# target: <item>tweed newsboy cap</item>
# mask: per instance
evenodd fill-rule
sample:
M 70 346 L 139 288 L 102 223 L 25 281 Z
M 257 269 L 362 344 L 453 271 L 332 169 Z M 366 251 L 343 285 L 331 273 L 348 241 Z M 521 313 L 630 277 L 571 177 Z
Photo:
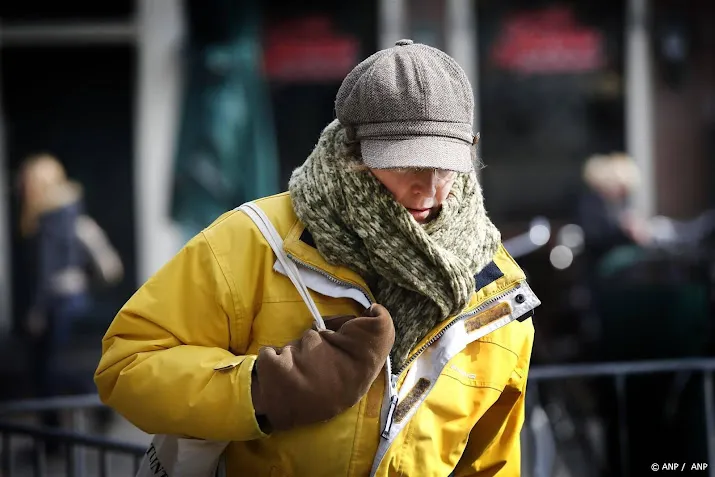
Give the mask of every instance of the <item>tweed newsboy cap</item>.
M 357 65 L 344 80 L 336 97 L 336 113 L 338 120 L 347 128 L 349 139 L 360 141 L 363 160 L 368 167 L 379 169 L 403 167 L 438 168 L 467 173 L 473 169 L 471 148 L 476 139 L 473 133 L 473 117 L 474 101 L 472 89 L 465 73 L 453 58 L 438 49 L 408 40 L 399 40 L 394 47 L 377 52 Z

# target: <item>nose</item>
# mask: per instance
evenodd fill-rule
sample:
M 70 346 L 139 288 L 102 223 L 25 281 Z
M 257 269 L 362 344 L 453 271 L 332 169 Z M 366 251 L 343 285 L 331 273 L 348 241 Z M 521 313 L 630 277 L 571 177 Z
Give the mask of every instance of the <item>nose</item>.
M 436 195 L 438 183 L 438 179 L 432 169 L 420 171 L 420 172 L 414 176 L 411 188 L 413 194 L 420 195 L 428 197 L 432 197 Z

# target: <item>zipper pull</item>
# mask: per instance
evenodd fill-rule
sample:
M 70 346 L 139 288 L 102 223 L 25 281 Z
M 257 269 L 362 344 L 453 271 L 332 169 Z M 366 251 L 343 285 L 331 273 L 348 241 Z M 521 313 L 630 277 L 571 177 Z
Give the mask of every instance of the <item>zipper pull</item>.
M 396 393 L 390 396 L 390 406 L 389 406 L 385 424 L 384 428 L 381 434 L 382 438 L 388 439 L 393 422 L 394 418 L 394 413 L 396 409 L 398 402 L 398 397 Z
M 397 380 L 398 376 L 391 373 L 391 363 L 388 357 L 388 389 L 390 402 L 386 418 L 385 425 L 381 434 L 384 439 L 388 439 L 394 418 L 394 413 L 398 403 L 398 396 L 396 388 Z
M 388 439 L 393 422 L 394 417 L 394 413 L 398 403 L 398 396 L 396 388 L 398 376 L 392 374 L 392 365 L 390 357 L 388 355 L 385 366 L 386 376 L 386 385 L 390 401 L 384 427 L 381 435 L 384 439 Z

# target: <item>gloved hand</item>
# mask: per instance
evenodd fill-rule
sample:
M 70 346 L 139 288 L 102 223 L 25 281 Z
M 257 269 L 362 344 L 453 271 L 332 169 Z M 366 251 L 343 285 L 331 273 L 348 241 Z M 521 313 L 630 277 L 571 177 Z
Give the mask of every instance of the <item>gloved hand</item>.
M 355 317 L 347 321 L 342 316 L 337 331 L 328 330 L 320 332 L 308 329 L 300 339 L 281 348 L 266 347 L 261 349 L 255 364 L 252 385 L 253 404 L 257 415 L 264 415 L 272 430 L 283 430 L 328 420 L 356 404 L 367 391 L 380 372 L 386 361 L 395 339 L 394 326 L 389 312 L 382 305 L 373 305 L 360 317 Z

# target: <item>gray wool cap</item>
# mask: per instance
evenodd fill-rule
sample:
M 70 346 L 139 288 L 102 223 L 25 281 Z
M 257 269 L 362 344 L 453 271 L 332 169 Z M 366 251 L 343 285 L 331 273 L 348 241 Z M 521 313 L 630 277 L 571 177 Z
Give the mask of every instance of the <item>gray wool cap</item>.
M 411 40 L 399 40 L 394 47 L 377 52 L 360 63 L 345 78 L 338 92 L 335 104 L 337 119 L 347 128 L 349 139 L 360 141 L 363 160 L 368 167 L 379 169 L 405 167 L 435 168 L 466 172 L 473 170 L 472 153 L 471 148 L 476 141 L 473 131 L 474 97 L 466 74 L 453 58 L 438 49 L 422 44 L 416 44 Z

